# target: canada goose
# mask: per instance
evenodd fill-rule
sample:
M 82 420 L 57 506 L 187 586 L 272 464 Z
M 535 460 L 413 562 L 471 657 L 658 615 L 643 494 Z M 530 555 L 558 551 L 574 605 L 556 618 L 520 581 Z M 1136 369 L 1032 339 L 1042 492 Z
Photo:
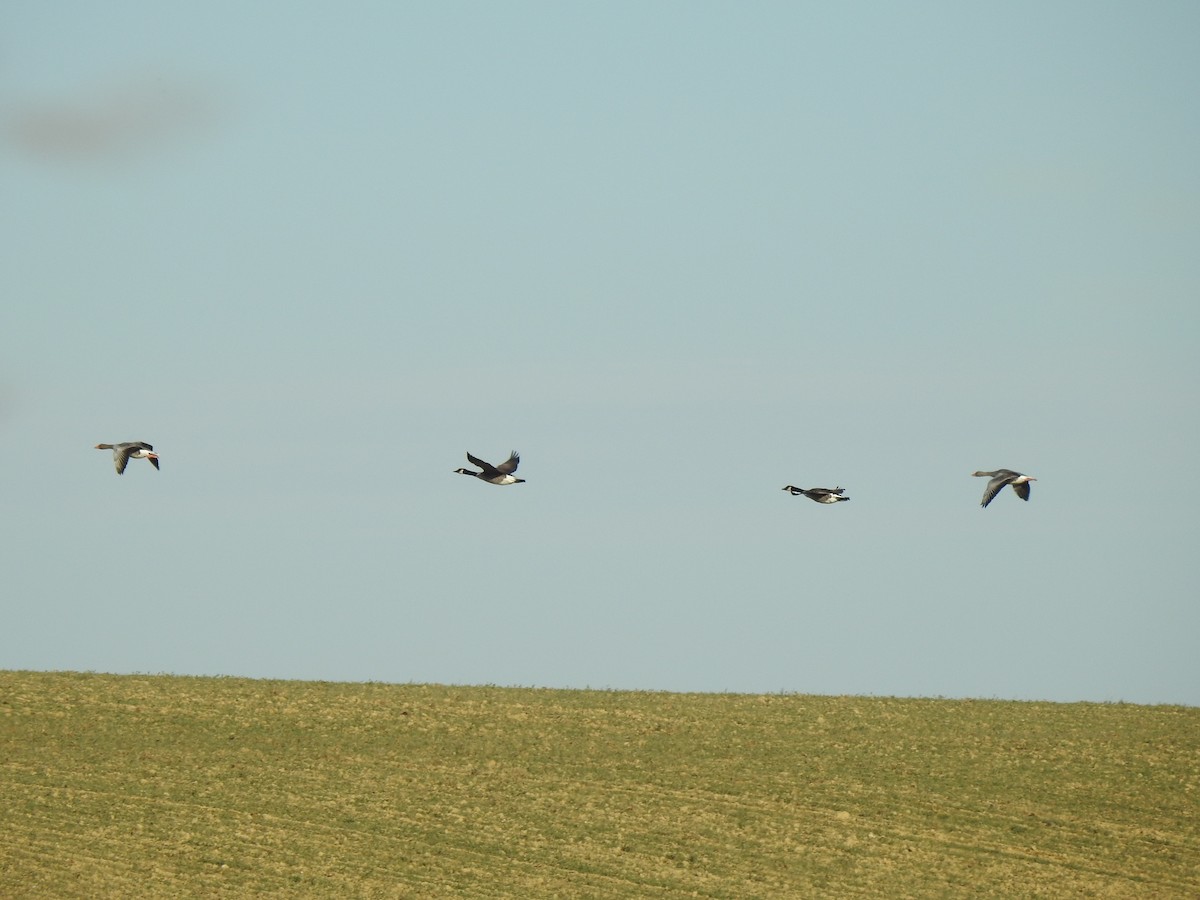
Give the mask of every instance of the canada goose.
M 992 471 L 977 471 L 973 473 L 973 477 L 987 477 L 991 479 L 986 486 L 980 506 L 985 509 L 1005 485 L 1010 485 L 1022 500 L 1029 501 L 1030 487 L 1029 483 L 1037 479 L 1012 470 L 1003 469 Z
M 475 457 L 468 452 L 467 457 L 468 461 L 482 470 L 478 472 L 472 471 L 465 468 L 459 468 L 453 471 L 458 474 L 470 475 L 492 484 L 499 485 L 508 485 L 518 483 L 522 483 L 526 480 L 512 475 L 519 465 L 519 455 L 516 451 L 512 451 L 509 458 L 504 462 L 495 466 Z
M 129 460 L 144 458 L 149 460 L 157 471 L 160 467 L 158 455 L 153 450 L 152 445 L 139 441 L 114 444 L 102 443 L 95 445 L 95 449 L 112 450 L 115 470 L 118 475 L 123 474 Z
M 842 496 L 845 490 L 839 487 L 832 489 L 820 488 L 804 489 L 789 485 L 782 489 L 790 492 L 792 496 L 803 495 L 817 502 L 825 504 L 831 504 L 841 501 L 848 501 L 850 497 Z

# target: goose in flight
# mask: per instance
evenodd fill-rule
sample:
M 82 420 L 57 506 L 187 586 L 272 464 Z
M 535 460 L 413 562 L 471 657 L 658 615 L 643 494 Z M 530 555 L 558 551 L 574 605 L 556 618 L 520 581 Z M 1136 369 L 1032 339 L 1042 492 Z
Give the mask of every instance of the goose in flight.
M 1028 501 L 1030 494 L 1030 482 L 1037 480 L 1037 479 L 1012 470 L 1003 469 L 992 471 L 977 471 L 973 473 L 973 477 L 986 477 L 990 478 L 983 495 L 980 507 L 986 508 L 1002 489 L 1006 485 L 1010 485 L 1022 500 Z
M 459 468 L 453 471 L 458 474 L 470 475 L 492 484 L 499 485 L 508 485 L 518 483 L 523 483 L 525 479 L 515 477 L 512 473 L 517 469 L 520 460 L 517 451 L 512 451 L 509 458 L 504 462 L 495 466 L 475 457 L 468 452 L 467 457 L 468 461 L 482 470 L 478 472 L 469 470 L 465 468 Z
M 849 497 L 843 496 L 844 489 L 837 487 L 833 489 L 821 488 L 804 489 L 789 485 L 782 489 L 790 492 L 792 496 L 803 495 L 817 502 L 825 504 L 831 504 L 841 501 L 849 501 Z
M 95 449 L 112 450 L 115 470 L 119 476 L 123 473 L 130 459 L 148 459 L 157 471 L 160 467 L 158 455 L 153 451 L 153 447 L 148 443 L 140 441 L 134 441 L 115 444 L 101 443 L 96 445 Z

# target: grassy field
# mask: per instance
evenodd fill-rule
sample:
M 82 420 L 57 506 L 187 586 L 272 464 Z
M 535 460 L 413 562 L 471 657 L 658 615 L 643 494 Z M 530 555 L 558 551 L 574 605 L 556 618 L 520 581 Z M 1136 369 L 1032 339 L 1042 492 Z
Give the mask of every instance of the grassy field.
M 1199 897 L 1200 893 L 1200 708 L 774 695 L 705 695 L 0 672 L 0 895 L 7 897 L 185 897 L 271 894 L 302 897 L 1000 897 Z

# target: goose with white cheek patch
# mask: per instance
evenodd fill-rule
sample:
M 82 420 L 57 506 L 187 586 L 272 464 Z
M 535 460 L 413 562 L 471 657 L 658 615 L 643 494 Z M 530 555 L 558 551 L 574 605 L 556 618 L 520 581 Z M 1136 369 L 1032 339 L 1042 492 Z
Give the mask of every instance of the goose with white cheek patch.
M 832 504 L 841 501 L 848 501 L 850 497 L 844 496 L 844 489 L 837 487 L 833 489 L 820 488 L 804 489 L 789 485 L 782 489 L 790 492 L 792 496 L 803 495 L 816 502 L 826 504 Z
M 500 486 L 526 482 L 524 478 L 516 478 L 512 473 L 516 471 L 520 461 L 519 455 L 516 451 L 512 451 L 509 458 L 504 462 L 495 466 L 472 455 L 468 451 L 467 456 L 468 461 L 482 470 L 477 472 L 462 468 L 454 469 L 455 473 L 473 476 L 488 483 Z

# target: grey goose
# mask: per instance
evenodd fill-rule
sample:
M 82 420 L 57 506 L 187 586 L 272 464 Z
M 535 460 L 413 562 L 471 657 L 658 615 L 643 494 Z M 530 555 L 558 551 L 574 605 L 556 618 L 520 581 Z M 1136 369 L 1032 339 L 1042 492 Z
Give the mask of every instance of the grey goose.
M 1006 485 L 1011 485 L 1013 489 L 1022 500 L 1028 501 L 1030 494 L 1030 483 L 1037 479 L 1009 469 L 1000 469 L 992 471 L 977 471 L 973 473 L 973 477 L 986 477 L 990 478 L 983 495 L 980 508 L 986 508 L 989 504 Z
M 95 449 L 112 450 L 115 470 L 118 475 L 123 474 L 130 459 L 148 459 L 157 471 L 160 467 L 159 459 L 151 444 L 140 441 L 132 441 L 115 444 L 101 443 L 95 445 Z
M 480 468 L 478 472 L 462 468 L 454 469 L 455 473 L 473 476 L 488 483 L 498 485 L 508 485 L 518 483 L 523 483 L 525 479 L 515 477 L 512 473 L 517 469 L 520 460 L 519 455 L 516 451 L 512 451 L 509 458 L 504 462 L 495 466 L 472 455 L 468 451 L 467 459 L 470 463 Z

